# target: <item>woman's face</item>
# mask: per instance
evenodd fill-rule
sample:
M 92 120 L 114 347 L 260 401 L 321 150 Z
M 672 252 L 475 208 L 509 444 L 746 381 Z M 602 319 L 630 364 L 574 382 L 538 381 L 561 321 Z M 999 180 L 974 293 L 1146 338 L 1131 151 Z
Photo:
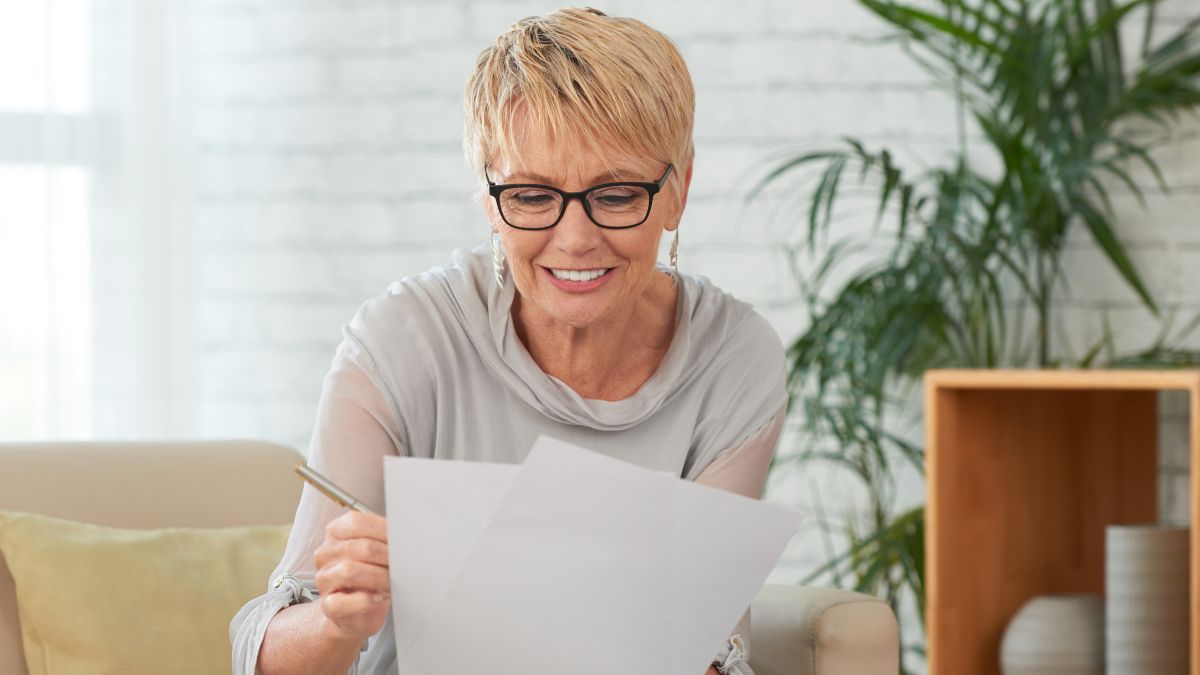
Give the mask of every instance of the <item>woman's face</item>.
M 597 226 L 587 215 L 580 200 L 570 200 L 558 224 L 546 230 L 521 230 L 508 226 L 500 216 L 494 198 L 485 199 L 492 230 L 499 234 L 518 293 L 524 303 L 530 303 L 557 321 L 580 329 L 618 315 L 651 288 L 667 279 L 655 267 L 660 239 L 664 231 L 672 231 L 679 225 L 691 176 L 691 167 L 674 167 L 674 171 L 685 170 L 683 195 L 678 200 L 668 181 L 654 198 L 649 216 L 641 225 L 626 229 L 608 229 Z M 489 165 L 488 176 L 493 183 L 538 183 L 573 192 L 583 190 L 597 184 L 618 181 L 655 182 L 663 175 L 667 165 L 649 158 L 625 158 L 612 160 L 619 173 L 614 177 L 600 158 L 586 148 L 554 143 L 547 133 L 530 130 L 524 136 L 519 158 L 503 158 Z M 605 271 L 603 276 L 593 281 L 582 282 L 557 279 L 551 270 Z

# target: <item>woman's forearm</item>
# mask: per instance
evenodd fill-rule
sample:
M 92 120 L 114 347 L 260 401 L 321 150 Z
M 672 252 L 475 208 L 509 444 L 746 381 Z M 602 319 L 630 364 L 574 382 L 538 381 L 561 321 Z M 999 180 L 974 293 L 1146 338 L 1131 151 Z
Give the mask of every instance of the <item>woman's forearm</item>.
M 348 638 L 338 632 L 335 626 L 328 621 L 317 603 L 309 602 L 289 606 L 276 614 L 268 625 L 260 651 L 256 673 L 260 675 L 291 675 L 296 674 L 327 675 L 345 675 L 358 657 L 364 640 Z

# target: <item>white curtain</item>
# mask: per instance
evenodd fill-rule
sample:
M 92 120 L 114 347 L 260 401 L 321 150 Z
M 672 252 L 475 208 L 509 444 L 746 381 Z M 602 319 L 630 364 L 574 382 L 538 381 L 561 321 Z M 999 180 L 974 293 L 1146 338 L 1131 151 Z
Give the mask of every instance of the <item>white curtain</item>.
M 4 0 L 0 2 L 0 439 L 109 438 L 157 437 L 182 433 L 183 387 L 187 371 L 183 347 L 186 289 L 186 181 L 172 149 L 181 147 L 187 86 L 176 77 L 180 30 L 174 3 L 151 0 Z

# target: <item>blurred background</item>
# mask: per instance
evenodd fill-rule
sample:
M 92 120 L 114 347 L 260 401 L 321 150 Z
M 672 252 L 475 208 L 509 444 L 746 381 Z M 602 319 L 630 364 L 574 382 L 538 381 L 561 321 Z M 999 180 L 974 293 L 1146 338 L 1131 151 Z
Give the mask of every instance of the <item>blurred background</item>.
M 306 450 L 320 388 L 342 328 L 363 301 L 397 279 L 449 261 L 450 250 L 484 243 L 489 233 L 461 152 L 461 92 L 476 55 L 515 19 L 559 8 L 560 2 L 367 0 L 1 0 L 0 5 L 0 439 L 260 438 Z M 937 45 L 882 4 L 849 0 L 624 0 L 598 5 L 605 13 L 637 17 L 676 40 L 688 63 L 697 89 L 695 178 L 680 234 L 679 270 L 706 276 L 765 315 L 794 352 L 795 410 L 768 481 L 766 498 L 819 515 L 790 549 L 772 578 L 788 583 L 839 572 L 821 567 L 848 546 L 922 504 L 920 397 L 912 363 L 887 371 L 910 376 L 883 382 L 899 411 L 885 423 L 901 442 L 882 449 L 901 458 L 882 465 L 886 488 L 845 457 L 813 457 L 815 447 L 849 447 L 834 431 L 812 428 L 812 364 L 839 364 L 810 339 L 848 279 L 895 253 L 899 226 L 926 206 L 900 203 L 906 179 L 920 198 L 919 177 L 965 166 L 985 177 L 1005 173 L 996 138 L 972 111 L 970 81 L 938 65 Z M 1011 324 L 1017 345 L 989 360 L 938 357 L 923 366 L 1113 365 L 1129 354 L 1185 365 L 1200 342 L 1188 327 L 1200 309 L 1200 123 L 1187 96 L 1139 117 L 1097 120 L 1099 130 L 1136 134 L 1152 161 L 1126 151 L 1120 170 L 1100 171 L 1090 189 L 1105 194 L 1104 229 L 1082 209 L 1073 227 L 1059 227 L 1043 269 L 1044 293 L 1022 294 L 1022 275 L 995 273 Z M 1119 71 L 1136 72 L 1143 54 L 1197 20 L 1195 0 L 1135 4 L 1116 30 L 1128 42 Z M 1179 404 L 1168 400 L 1163 410 L 1161 502 L 1165 521 L 1187 524 L 1186 428 Z M 908 599 L 898 603 L 914 660 L 920 655 L 919 583 L 874 589 Z M 961 69 L 988 73 L 964 33 L 957 36 Z M 1000 40 L 985 21 L 975 21 L 977 40 Z M 775 175 L 771 171 L 816 151 L 831 151 Z M 831 186 L 828 169 L 840 160 L 846 170 Z M 962 3 L 928 3 L 932 10 L 951 12 Z

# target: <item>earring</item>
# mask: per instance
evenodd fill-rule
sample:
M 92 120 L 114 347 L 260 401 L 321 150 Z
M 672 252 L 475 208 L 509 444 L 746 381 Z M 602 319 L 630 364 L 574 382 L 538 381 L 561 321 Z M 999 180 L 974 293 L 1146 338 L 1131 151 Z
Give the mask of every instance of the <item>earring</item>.
M 494 277 L 498 286 L 502 288 L 504 284 L 503 279 L 505 268 L 505 257 L 497 234 L 493 233 L 491 242 L 494 273 Z
M 677 274 L 678 244 L 679 239 L 678 228 L 676 228 L 670 250 L 670 264 L 674 274 Z

